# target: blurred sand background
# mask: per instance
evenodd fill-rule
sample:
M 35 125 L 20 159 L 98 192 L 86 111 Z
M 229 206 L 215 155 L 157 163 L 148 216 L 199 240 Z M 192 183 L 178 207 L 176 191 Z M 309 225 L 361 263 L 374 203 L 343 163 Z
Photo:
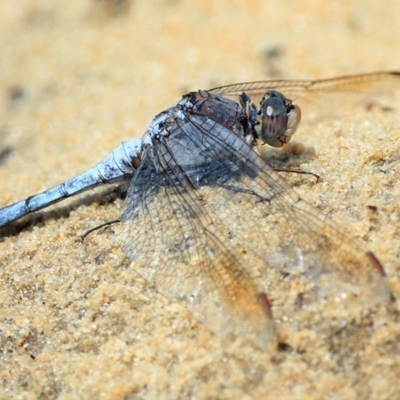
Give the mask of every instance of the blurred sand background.
M 379 70 L 400 69 L 400 2 L 395 0 L 322 2 L 310 0 L 193 2 L 184 0 L 157 1 L 129 0 L 5 0 L 0 3 L 0 203 L 1 207 L 53 186 L 93 166 L 122 141 L 143 135 L 149 120 L 188 91 L 236 82 L 266 79 L 308 79 Z M 400 327 L 396 314 L 397 305 L 376 311 L 364 328 L 340 331 L 330 343 L 321 343 L 307 330 L 299 342 L 267 352 L 245 349 L 221 340 L 182 309 L 161 297 L 128 267 L 129 262 L 113 240 L 112 230 L 100 231 L 81 244 L 78 236 L 95 225 L 118 217 L 122 202 L 116 195 L 101 196 L 102 189 L 66 201 L 10 227 L 0 231 L 0 399 L 102 398 L 106 399 L 171 398 L 389 399 L 400 398 Z M 396 112 L 366 112 L 336 120 L 322 121 L 295 137 L 294 142 L 312 151 L 312 157 L 290 165 L 317 173 L 324 178 L 319 184 L 298 186 L 301 195 L 327 215 L 345 225 L 350 234 L 366 242 L 384 263 L 394 295 L 400 298 L 400 242 L 399 173 L 400 136 L 399 103 L 394 105 Z M 378 213 L 370 212 L 368 205 L 377 206 Z

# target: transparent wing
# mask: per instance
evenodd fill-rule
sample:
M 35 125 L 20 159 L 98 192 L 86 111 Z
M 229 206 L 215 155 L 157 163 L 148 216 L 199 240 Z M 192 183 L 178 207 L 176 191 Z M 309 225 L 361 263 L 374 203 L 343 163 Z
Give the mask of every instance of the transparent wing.
M 254 104 L 258 107 L 261 99 L 268 90 L 277 90 L 300 106 L 303 120 L 344 115 L 354 112 L 355 107 L 369 107 L 376 104 L 386 107 L 392 107 L 393 100 L 400 81 L 400 72 L 376 72 L 367 74 L 354 75 L 318 80 L 280 80 L 260 81 L 228 85 L 215 88 L 210 91 L 235 100 L 242 92 L 246 92 L 253 100 Z
M 269 288 L 274 293 L 276 287 L 285 285 L 287 297 L 295 284 L 302 294 L 302 306 L 311 309 L 318 303 L 352 305 L 356 302 L 363 307 L 388 300 L 390 296 L 379 261 L 335 224 L 325 218 L 296 194 L 242 139 L 220 124 L 202 115 L 188 115 L 184 121 L 177 121 L 174 130 L 178 133 L 150 150 L 130 185 L 122 218 L 125 224 L 124 231 L 119 240 L 137 272 L 154 285 L 159 292 L 171 300 L 182 304 L 202 322 L 222 336 L 232 333 L 255 338 L 259 342 L 271 337 L 272 328 L 264 289 Z M 285 310 L 294 321 L 297 317 L 295 308 Z M 189 154 L 202 162 L 186 164 L 181 160 L 190 160 Z M 273 294 L 274 305 L 285 302 L 284 295 L 279 298 Z M 178 149 L 189 149 L 186 155 L 178 154 Z M 260 286 L 257 278 L 264 279 L 264 285 Z
M 230 247 L 224 228 L 205 202 L 201 194 L 175 159 L 173 150 L 178 150 L 175 146 L 162 143 L 152 149 L 146 156 L 140 169 L 131 182 L 122 219 L 124 223 L 124 229 L 119 239 L 125 252 L 134 263 L 135 270 L 155 287 L 157 291 L 172 301 L 182 304 L 201 322 L 221 336 L 233 334 L 252 339 L 256 345 L 264 345 L 274 337 L 268 301 L 260 287 L 250 276 L 239 260 L 235 250 Z M 185 141 L 180 140 L 175 143 L 178 147 L 191 147 L 191 136 L 184 136 Z
M 251 227 L 246 240 L 250 248 L 265 260 L 266 274 L 272 269 L 278 272 L 272 285 L 279 285 L 279 272 L 284 272 L 288 281 L 300 279 L 311 305 L 314 301 L 327 301 L 333 304 L 340 300 L 352 303 L 356 301 L 361 305 L 371 304 L 388 301 L 390 294 L 383 278 L 383 270 L 375 256 L 367 250 L 357 241 L 346 234 L 343 228 L 331 221 L 306 202 L 278 176 L 255 151 L 229 130 L 209 119 L 202 116 L 195 115 L 191 117 L 192 130 L 204 133 L 194 135 L 195 139 L 206 136 L 213 144 L 214 153 L 219 157 L 228 160 L 237 167 L 237 172 L 219 183 L 221 196 L 227 200 L 221 204 L 221 198 L 213 201 L 210 194 L 207 200 L 227 227 L 233 224 L 227 220 L 234 218 L 234 227 L 228 229 L 233 231 L 247 224 Z

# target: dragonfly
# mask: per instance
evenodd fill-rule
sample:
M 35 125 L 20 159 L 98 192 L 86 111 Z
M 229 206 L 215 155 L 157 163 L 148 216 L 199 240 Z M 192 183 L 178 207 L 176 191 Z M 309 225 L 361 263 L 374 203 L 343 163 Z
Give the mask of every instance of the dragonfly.
M 147 281 L 162 295 L 186 308 L 202 323 L 221 337 L 234 336 L 253 338 L 257 344 L 269 343 L 276 336 L 270 298 L 252 270 L 284 274 L 288 281 L 302 283 L 307 300 L 304 307 L 319 301 L 334 302 L 385 303 L 392 297 L 386 282 L 384 268 L 377 257 L 363 243 L 348 235 L 343 227 L 324 216 L 297 193 L 258 151 L 259 145 L 283 146 L 288 143 L 302 120 L 315 116 L 334 116 L 358 106 L 369 106 L 372 100 L 392 93 L 400 81 L 400 72 L 377 72 L 318 80 L 285 80 L 249 82 L 222 86 L 209 90 L 200 90 L 186 94 L 175 105 L 154 116 L 142 138 L 123 142 L 102 161 L 86 172 L 44 192 L 0 209 L 0 226 L 6 235 L 6 226 L 23 217 L 83 191 L 105 184 L 128 184 L 123 210 L 119 219 L 121 230 L 116 239 L 132 262 L 133 269 Z M 241 223 L 246 220 L 254 224 L 254 236 L 240 237 Z M 257 232 L 263 229 L 271 230 L 273 239 L 266 241 Z

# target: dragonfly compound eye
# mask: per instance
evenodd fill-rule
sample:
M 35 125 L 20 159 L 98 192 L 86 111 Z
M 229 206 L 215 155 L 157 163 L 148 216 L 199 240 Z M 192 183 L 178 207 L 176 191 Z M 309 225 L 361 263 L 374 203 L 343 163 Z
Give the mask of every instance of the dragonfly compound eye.
M 289 142 L 299 123 L 301 118 L 301 113 L 300 109 L 297 105 L 293 105 L 291 100 L 287 99 L 279 91 L 269 91 L 264 96 L 261 102 L 260 112 L 261 116 L 261 128 L 260 137 L 264 145 L 266 143 L 274 147 L 281 147 Z

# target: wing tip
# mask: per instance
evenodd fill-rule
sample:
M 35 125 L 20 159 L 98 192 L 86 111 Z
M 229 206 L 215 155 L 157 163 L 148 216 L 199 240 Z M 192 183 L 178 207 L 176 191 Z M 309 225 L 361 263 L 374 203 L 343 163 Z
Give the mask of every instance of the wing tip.
M 371 263 L 373 267 L 382 277 L 386 277 L 386 271 L 385 271 L 383 266 L 379 259 L 377 258 L 373 252 L 369 251 L 366 254 Z

